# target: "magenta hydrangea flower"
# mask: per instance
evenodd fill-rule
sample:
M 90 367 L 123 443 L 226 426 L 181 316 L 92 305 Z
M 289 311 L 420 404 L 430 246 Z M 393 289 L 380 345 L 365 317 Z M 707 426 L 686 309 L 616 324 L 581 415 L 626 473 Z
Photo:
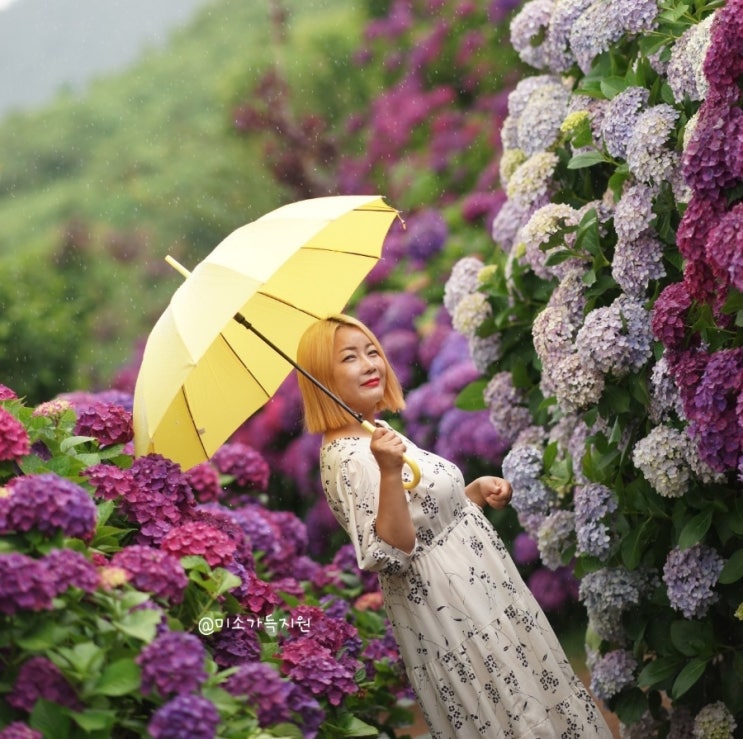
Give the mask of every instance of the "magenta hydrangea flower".
M 8 411 L 4 408 L 0 407 L 0 460 L 8 460 L 15 461 L 29 454 L 30 450 L 30 440 L 27 432 L 23 424 L 19 421 Z
M 95 565 L 81 553 L 70 549 L 63 548 L 52 550 L 41 560 L 48 571 L 57 593 L 62 593 L 70 587 L 74 587 L 89 593 L 94 592 L 100 584 L 100 575 Z
M 206 503 L 213 502 L 218 500 L 222 491 L 218 470 L 208 462 L 203 462 L 186 471 L 186 477 L 195 493 L 196 500 L 200 503 Z
M 441 252 L 449 234 L 448 225 L 438 210 L 429 208 L 418 211 L 408 222 L 406 236 L 408 253 L 413 260 L 424 264 Z
M 226 534 L 208 523 L 200 521 L 188 521 L 182 524 L 172 527 L 165 535 L 160 543 L 161 549 L 178 557 L 193 555 L 201 556 L 213 567 L 226 565 L 231 561 L 237 548 L 236 542 Z
M 743 292 L 743 204 L 739 203 L 730 210 L 710 232 L 706 243 L 705 252 L 715 275 L 724 285 L 732 284 L 737 290 Z
M 335 654 L 326 647 L 320 646 L 311 635 L 284 643 L 278 656 L 281 660 L 281 670 L 295 682 L 304 687 L 314 695 L 326 698 L 331 705 L 337 706 L 341 704 L 345 696 L 355 694 L 359 688 L 355 681 L 355 673 L 363 666 L 357 660 L 345 654 Z
M 17 394 L 10 388 L 0 383 L 0 401 L 10 400 L 14 400 L 18 399 Z
M 224 444 L 214 455 L 211 461 L 222 474 L 232 476 L 236 485 L 249 490 L 266 491 L 270 475 L 270 468 L 262 454 L 255 449 L 245 444 L 238 442 Z
M 10 724 L 0 731 L 0 739 L 43 739 L 42 733 L 30 727 L 24 723 L 19 721 L 15 721 Z
M 118 498 L 126 498 L 137 488 L 130 470 L 121 468 L 112 464 L 101 463 L 87 467 L 83 473 L 94 488 L 94 497 L 106 500 L 114 500 Z
M 101 402 L 95 402 L 80 411 L 75 428 L 75 433 L 82 436 L 89 436 L 97 439 L 101 447 L 106 447 L 125 443 L 133 439 L 132 413 L 119 405 L 111 405 Z
M 162 698 L 170 695 L 197 692 L 207 676 L 205 665 L 206 651 L 198 637 L 189 633 L 173 631 L 165 631 L 144 647 L 135 660 L 141 669 L 141 687 L 143 694 L 150 695 L 155 689 Z
M 5 554 L 0 554 L 0 613 L 11 615 L 24 610 L 38 611 L 52 608 L 52 599 L 58 593 L 49 571 L 42 561 L 34 559 L 24 554 L 13 552 Z
M 710 356 L 699 386 L 691 402 L 684 406 L 690 422 L 690 435 L 697 440 L 701 459 L 717 471 L 732 470 L 737 468 L 740 456 L 743 452 L 743 432 L 737 412 L 737 401 L 743 393 L 743 348 L 720 350 Z
M 685 347 L 687 316 L 692 304 L 692 299 L 684 283 L 672 283 L 665 287 L 657 299 L 653 307 L 651 322 L 654 335 L 659 340 L 670 350 L 679 350 Z
M 9 495 L 0 498 L 0 531 L 24 533 L 34 529 L 48 535 L 60 532 L 66 536 L 80 538 L 86 540 L 93 536 L 96 526 L 96 508 L 89 494 L 80 486 L 53 473 L 44 473 L 13 478 L 8 485 Z
M 266 616 L 272 613 L 282 601 L 276 592 L 272 584 L 259 578 L 255 572 L 247 570 L 248 586 L 248 595 L 241 600 L 243 606 L 256 616 Z
M 214 704 L 204 697 L 195 695 L 180 695 L 158 708 L 149 723 L 147 728 L 149 735 L 156 739 L 182 739 L 186 737 L 190 739 L 214 739 L 220 720 L 219 712 Z
M 181 603 L 188 579 L 178 558 L 169 552 L 143 545 L 132 545 L 122 549 L 114 555 L 111 561 L 112 566 L 121 568 L 129 574 L 130 582 L 139 590 L 150 593 L 171 603 Z
M 293 639 L 304 638 L 309 634 L 318 645 L 325 647 L 332 653 L 343 651 L 354 657 L 358 656 L 363 645 L 356 627 L 349 623 L 342 617 L 334 617 L 318 606 L 300 605 L 290 611 L 291 618 L 288 632 Z
M 21 667 L 12 690 L 6 697 L 7 703 L 15 708 L 29 712 L 33 710 L 36 701 L 40 698 L 77 711 L 82 710 L 82 705 L 74 689 L 55 664 L 45 657 L 38 656 L 27 660 Z

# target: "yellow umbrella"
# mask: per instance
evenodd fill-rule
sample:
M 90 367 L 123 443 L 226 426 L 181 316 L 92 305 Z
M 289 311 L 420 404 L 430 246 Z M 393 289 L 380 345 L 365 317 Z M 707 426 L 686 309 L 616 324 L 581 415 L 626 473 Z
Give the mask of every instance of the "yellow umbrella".
M 377 196 L 333 196 L 300 201 L 279 208 L 231 233 L 191 273 L 170 260 L 186 277 L 148 337 L 135 389 L 133 414 L 135 454 L 158 453 L 179 463 L 185 470 L 210 458 L 239 425 L 270 399 L 294 366 L 362 423 L 363 419 L 301 368 L 293 360 L 301 334 L 315 321 L 342 310 L 349 298 L 380 257 L 384 238 L 398 212 Z M 411 485 L 417 484 L 417 467 L 413 461 L 405 458 L 414 473 Z

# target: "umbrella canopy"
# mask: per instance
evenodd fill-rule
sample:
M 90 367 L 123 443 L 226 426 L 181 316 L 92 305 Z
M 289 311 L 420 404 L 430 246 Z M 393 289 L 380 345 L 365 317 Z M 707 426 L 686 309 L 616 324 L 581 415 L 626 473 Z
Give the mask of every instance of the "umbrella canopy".
M 133 415 L 135 454 L 160 453 L 187 469 L 210 458 L 234 430 L 271 398 L 293 367 L 283 355 L 294 358 L 300 337 L 313 322 L 342 309 L 381 255 L 383 240 L 398 213 L 378 196 L 334 196 L 301 201 L 277 209 L 231 233 L 186 277 L 148 337 L 135 389 Z M 236 317 L 255 328 L 255 333 L 236 321 Z

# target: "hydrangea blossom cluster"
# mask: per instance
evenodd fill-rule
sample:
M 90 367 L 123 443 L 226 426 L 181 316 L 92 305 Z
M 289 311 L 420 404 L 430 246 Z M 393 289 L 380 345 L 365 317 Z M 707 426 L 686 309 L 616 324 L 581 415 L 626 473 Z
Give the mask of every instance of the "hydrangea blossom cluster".
M 6 494 L 0 497 L 0 532 L 10 533 L 37 530 L 49 536 L 61 531 L 66 536 L 88 540 L 94 535 L 96 524 L 96 508 L 89 494 L 80 486 L 53 473 L 43 473 L 13 478 L 8 485 Z
M 666 425 L 660 425 L 653 428 L 647 436 L 635 443 L 632 456 L 633 462 L 658 493 L 664 497 L 675 498 L 683 496 L 688 490 L 691 474 L 689 463 L 691 452 L 691 441 L 687 433 Z
M 84 407 L 79 413 L 75 429 L 77 434 L 83 436 L 89 436 L 97 439 L 101 447 L 106 447 L 118 444 L 125 444 L 133 439 L 132 412 L 118 405 L 97 402 Z
M 56 586 L 47 567 L 39 560 L 18 552 L 0 553 L 0 613 L 11 615 L 23 610 L 36 611 L 50 609 L 52 605 L 52 599 L 57 593 Z
M 638 605 L 653 584 L 655 579 L 650 573 L 638 570 L 630 571 L 623 567 L 608 567 L 589 573 L 580 581 L 579 596 L 587 610 L 590 627 L 603 639 L 623 645 L 627 640 L 622 621 L 623 613 Z
M 179 695 L 156 710 L 147 727 L 148 733 L 155 739 L 176 739 L 187 736 L 191 739 L 214 739 L 220 719 L 216 706 L 208 699 L 198 695 Z
M 526 400 L 522 392 L 514 387 L 512 375 L 508 371 L 494 374 L 483 391 L 483 398 L 488 408 L 490 422 L 501 437 L 511 441 L 515 440 L 519 433 L 531 424 L 531 413 L 525 404 Z
M 236 542 L 227 535 L 215 527 L 201 521 L 189 521 L 179 525 L 175 526 L 170 529 L 160 542 L 160 546 L 163 551 L 178 557 L 190 555 L 198 555 L 204 557 L 211 567 L 224 566 L 230 562 L 237 548 Z
M 612 542 L 611 529 L 607 523 L 607 517 L 617 509 L 617 499 L 609 488 L 599 483 L 590 483 L 577 486 L 574 491 L 575 528 L 577 543 L 577 553 L 592 556 L 602 560 L 608 555 Z
M 165 631 L 142 649 L 136 660 L 141 669 L 142 692 L 146 695 L 156 690 L 161 697 L 197 692 L 206 677 L 205 662 L 206 654 L 203 644 L 197 636 L 185 632 Z
M 115 567 L 120 567 L 129 574 L 130 581 L 137 589 L 151 593 L 157 597 L 172 603 L 180 603 L 182 599 L 188 581 L 184 570 L 178 558 L 167 551 L 144 545 L 131 545 L 120 550 L 112 557 L 111 564 Z
M 39 656 L 30 658 L 21 667 L 16 678 L 12 691 L 7 695 L 7 702 L 15 708 L 29 712 L 33 710 L 37 700 L 41 698 L 75 710 L 80 710 L 82 705 L 73 687 L 62 674 L 57 666 L 46 657 Z
M 241 487 L 249 490 L 266 491 L 270 475 L 270 467 L 261 453 L 254 449 L 239 442 L 223 444 L 212 457 L 212 462 L 220 473 L 234 477 L 237 484 Z
M 708 91 L 708 83 L 703 70 L 703 63 L 711 41 L 711 28 L 716 13 L 712 13 L 698 23 L 691 26 L 677 39 L 671 50 L 671 55 L 666 72 L 669 86 L 677 102 L 682 102 L 686 99 L 694 101 L 704 100 Z
M 612 698 L 617 695 L 625 688 L 633 684 L 638 663 L 632 653 L 626 650 L 613 650 L 603 655 L 592 664 L 590 686 L 592 691 L 600 700 L 607 702 Z
M 0 730 L 0 739 L 43 739 L 43 735 L 38 731 L 30 727 L 26 724 L 20 721 L 14 721 L 6 726 L 4 729 Z
M 9 411 L 0 406 L 0 460 L 17 460 L 27 455 L 30 451 L 30 440 L 27 432 L 24 426 Z
M 693 730 L 695 739 L 722 739 L 734 736 L 737 725 L 734 717 L 723 701 L 715 701 L 704 706 L 694 718 Z
M 293 681 L 307 689 L 312 695 L 325 697 L 331 705 L 339 706 L 345 696 L 355 694 L 359 688 L 354 678 L 356 671 L 363 666 L 359 661 L 345 653 L 335 654 L 329 648 L 317 645 L 312 637 L 302 637 L 288 642 L 283 645 L 279 654 L 282 672 L 290 677 Z
M 682 613 L 686 619 L 703 618 L 710 606 L 716 602 L 719 596 L 714 590 L 724 564 L 723 558 L 711 547 L 701 544 L 697 544 L 687 549 L 674 548 L 670 551 L 663 569 L 663 578 L 672 608 Z
M 652 333 L 650 314 L 641 301 L 623 294 L 609 306 L 594 309 L 587 315 L 584 323 L 576 335 L 577 353 L 583 363 L 594 367 L 602 373 L 608 373 L 620 377 L 643 366 L 651 356 L 652 342 Z
M 571 511 L 560 509 L 555 509 L 546 516 L 538 530 L 537 539 L 541 560 L 548 569 L 555 570 L 563 565 L 563 556 L 571 544 L 575 528 L 575 514 Z

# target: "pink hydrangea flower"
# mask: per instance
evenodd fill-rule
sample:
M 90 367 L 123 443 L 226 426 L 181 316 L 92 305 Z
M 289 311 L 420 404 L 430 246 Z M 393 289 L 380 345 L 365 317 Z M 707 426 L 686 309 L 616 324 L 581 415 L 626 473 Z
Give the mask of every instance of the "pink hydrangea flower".
M 8 411 L 4 408 L 0 407 L 0 460 L 8 460 L 15 461 L 29 454 L 30 450 L 30 440 L 27 432 L 24 426 Z

